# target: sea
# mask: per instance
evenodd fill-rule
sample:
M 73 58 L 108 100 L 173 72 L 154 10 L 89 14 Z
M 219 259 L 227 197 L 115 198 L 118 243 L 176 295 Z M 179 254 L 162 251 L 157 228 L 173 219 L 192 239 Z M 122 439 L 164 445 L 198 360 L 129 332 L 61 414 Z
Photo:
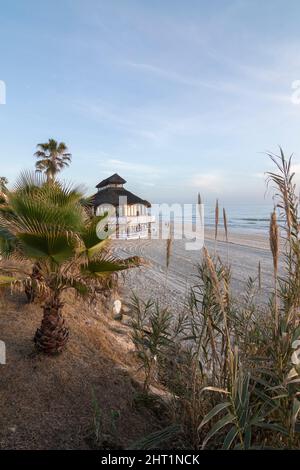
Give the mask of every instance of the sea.
M 269 231 L 270 216 L 273 209 L 272 205 L 268 204 L 232 204 L 225 207 L 226 213 L 228 229 L 238 232 L 243 232 L 264 233 Z M 188 223 L 195 221 L 197 208 L 196 205 L 181 205 L 181 211 L 178 206 L 177 209 L 171 212 L 171 220 L 177 221 L 184 220 Z M 209 228 L 215 226 L 215 206 L 208 205 L 204 205 L 204 226 Z M 159 207 L 157 206 L 153 206 L 151 213 L 158 219 L 165 221 L 170 221 L 170 209 L 163 205 Z M 223 225 L 223 209 L 222 205 L 219 205 L 219 224 Z M 279 224 L 283 221 L 278 216 L 278 222 Z

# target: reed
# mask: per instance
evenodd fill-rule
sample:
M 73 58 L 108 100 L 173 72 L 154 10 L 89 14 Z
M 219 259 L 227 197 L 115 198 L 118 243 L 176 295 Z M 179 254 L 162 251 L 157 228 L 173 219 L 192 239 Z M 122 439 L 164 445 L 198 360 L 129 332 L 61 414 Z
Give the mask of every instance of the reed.
M 223 208 L 223 221 L 225 234 L 227 249 L 227 266 L 229 266 L 229 244 L 228 231 L 227 216 L 225 208 Z
M 284 256 L 285 262 L 279 274 L 281 233 L 279 229 L 276 209 L 271 214 L 269 233 L 270 249 L 272 255 L 274 285 L 267 304 L 261 303 L 257 293 L 262 290 L 262 264 L 258 262 L 258 273 L 255 278 L 249 277 L 243 293 L 238 299 L 231 299 L 230 288 L 230 271 L 217 256 L 213 258 L 204 247 L 202 260 L 198 267 L 198 275 L 187 302 L 188 313 L 180 329 L 181 333 L 172 335 L 172 341 L 177 342 L 169 350 L 168 359 L 162 366 L 159 373 L 165 386 L 174 394 L 171 413 L 175 422 L 182 423 L 184 444 L 198 449 L 209 444 L 211 448 L 237 449 L 266 448 L 300 448 L 299 355 L 295 352 L 300 340 L 299 312 L 300 296 L 300 248 L 296 198 L 291 167 L 283 158 L 278 173 L 274 173 L 273 181 L 276 186 L 276 207 L 281 207 L 285 233 Z M 219 209 L 216 203 L 216 214 L 215 241 L 217 237 Z
M 209 254 L 209 253 L 205 246 L 203 249 L 204 255 L 205 260 L 209 271 L 212 283 L 214 292 L 222 315 L 223 322 L 223 326 L 222 351 L 224 351 L 224 365 L 223 372 L 225 379 L 228 370 L 231 370 L 232 366 L 231 362 L 232 360 L 231 336 L 230 334 L 228 321 L 227 302 L 225 303 L 228 299 L 228 283 L 224 281 L 224 292 L 222 292 L 222 288 L 216 270 L 216 268 Z
M 168 283 L 169 269 L 172 251 L 173 238 L 174 228 L 172 224 L 170 224 L 170 228 L 168 240 L 167 238 L 166 243 L 166 273 L 164 291 L 164 298 L 166 295 Z
M 278 228 L 276 211 L 275 210 L 271 213 L 270 224 L 269 237 L 270 245 L 273 261 L 274 276 L 277 277 L 278 273 L 278 269 L 279 249 L 279 232 Z
M 170 262 L 171 256 L 172 247 L 173 239 L 171 232 L 171 228 L 170 231 L 170 233 L 168 238 L 166 242 L 166 264 L 167 270 L 168 270 Z
M 204 223 L 203 216 L 204 215 L 202 209 L 202 200 L 201 195 L 202 194 L 198 193 L 197 204 L 198 202 L 198 211 L 200 218 L 201 230 L 202 228 Z
M 171 315 L 167 308 L 160 308 L 158 303 L 151 300 L 151 299 L 146 302 L 140 300 L 133 294 L 131 301 L 133 316 L 131 325 L 132 329 L 132 338 L 133 342 L 136 347 L 136 353 L 138 358 L 142 365 L 145 375 L 144 379 L 143 392 L 147 394 L 153 381 L 155 381 L 158 364 L 161 355 L 165 354 L 165 351 L 169 345 L 170 339 L 170 329 Z
M 228 242 L 228 229 L 227 220 L 227 216 L 225 208 L 223 208 L 223 219 L 225 234 L 227 244 Z
M 197 199 L 198 205 L 201 205 L 202 204 L 202 200 L 201 195 L 198 191 L 198 198 Z
M 273 260 L 274 280 L 274 302 L 275 324 L 275 335 L 277 335 L 279 326 L 278 298 L 277 290 L 278 282 L 278 270 L 279 248 L 279 233 L 278 229 L 277 218 L 275 208 L 271 215 L 270 222 L 269 237 L 270 247 L 272 255 Z
M 203 247 L 203 251 L 205 260 L 210 274 L 213 287 L 221 308 L 223 311 L 224 307 L 223 298 L 221 294 L 221 290 L 219 280 L 217 276 L 216 270 L 212 260 L 208 251 L 206 247 Z
M 219 218 L 219 203 L 217 198 L 215 208 L 215 243 L 217 240 L 218 234 Z
M 262 287 L 262 274 L 261 263 L 259 260 L 258 267 L 258 287 L 260 291 Z

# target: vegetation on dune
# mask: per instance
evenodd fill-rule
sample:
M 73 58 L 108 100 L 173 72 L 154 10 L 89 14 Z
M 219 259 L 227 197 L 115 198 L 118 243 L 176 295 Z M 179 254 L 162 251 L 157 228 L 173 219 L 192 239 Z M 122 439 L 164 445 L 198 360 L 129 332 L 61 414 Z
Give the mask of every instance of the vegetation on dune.
M 164 328 L 149 328 L 159 336 L 154 343 L 161 345 L 155 356 L 155 372 L 150 375 L 152 383 L 161 383 L 172 396 L 167 405 L 171 422 L 180 424 L 181 430 L 174 445 L 182 445 L 196 449 L 205 447 L 231 449 L 300 448 L 300 320 L 299 316 L 300 298 L 300 253 L 298 203 L 291 164 L 280 148 L 280 155 L 270 155 L 278 170 L 267 174 L 268 185 L 275 191 L 274 200 L 275 208 L 270 221 L 270 248 L 273 259 L 274 273 L 274 287 L 267 305 L 258 301 L 262 286 L 260 265 L 257 278 L 249 278 L 244 292 L 238 300 L 233 297 L 231 290 L 231 270 L 228 262 L 224 264 L 216 252 L 212 258 L 204 247 L 203 259 L 199 265 L 197 278 L 188 298 L 186 309 L 175 322 L 163 323 Z M 151 335 L 147 330 L 152 323 L 153 315 L 150 308 L 148 321 L 144 314 L 151 302 L 142 305 L 134 298 L 133 338 L 144 338 L 147 331 L 146 341 L 136 341 L 138 356 L 145 371 L 146 390 L 150 391 L 149 376 L 149 363 L 153 357 Z M 156 318 L 167 318 L 165 310 L 156 307 Z M 216 238 L 219 221 L 218 202 L 216 208 Z M 284 263 L 284 269 L 279 274 L 278 265 L 281 256 Z M 276 213 L 284 223 L 282 227 L 278 226 Z M 281 255 L 280 246 L 284 249 Z
M 105 230 L 106 216 L 91 218 L 88 209 L 82 203 L 83 195 L 79 188 L 73 188 L 56 181 L 46 179 L 41 175 L 23 173 L 13 191 L 7 191 L 7 202 L 0 207 L 0 230 L 2 255 L 11 260 L 16 260 L 16 263 L 1 268 L 3 273 L 13 273 L 15 281 L 20 280 L 26 285 L 33 285 L 42 291 L 46 299 L 43 308 L 43 320 L 35 335 L 35 344 L 39 350 L 49 354 L 61 352 L 67 342 L 69 331 L 64 322 L 62 294 L 66 289 L 74 289 L 79 295 L 87 297 L 93 294 L 93 289 L 102 278 L 116 271 L 127 269 L 138 264 L 138 260 L 134 257 L 118 261 L 107 252 L 108 234 Z M 30 262 L 34 269 L 27 267 L 26 262 Z
M 217 200 L 215 211 L 215 239 L 213 255 L 204 247 L 194 284 L 190 290 L 183 312 L 174 313 L 154 300 L 143 301 L 136 296 L 132 297 L 130 331 L 143 382 L 139 395 L 139 403 L 155 412 L 158 401 L 165 428 L 151 433 L 132 443 L 131 448 L 158 448 L 163 444 L 175 448 L 249 449 L 286 448 L 298 449 L 300 445 L 300 250 L 298 201 L 291 158 L 287 159 L 281 148 L 279 155 L 270 155 L 277 170 L 267 173 L 267 184 L 274 192 L 274 208 L 270 218 L 269 240 L 273 266 L 273 285 L 267 303 L 261 300 L 263 287 L 261 262 L 256 277 L 250 277 L 238 299 L 232 295 L 229 249 L 225 263 L 219 256 L 217 242 L 220 223 L 220 208 Z M 37 292 L 42 293 L 44 299 L 42 323 L 34 338 L 37 349 L 49 354 L 55 354 L 62 351 L 68 339 L 69 332 L 63 318 L 63 292 L 71 288 L 84 298 L 90 299 L 98 284 L 115 272 L 137 266 L 142 261 L 135 257 L 120 260 L 111 256 L 108 247 L 107 216 L 94 217 L 80 189 L 63 184 L 56 179 L 57 173 L 68 164 L 70 156 L 66 148 L 50 139 L 48 144 L 41 144 L 38 157 L 41 163 L 37 174 L 23 173 L 13 190 L 7 190 L 7 180 L 0 179 L 0 250 L 6 261 L 1 267 L 0 285 L 24 285 L 27 296 Z M 103 445 L 105 411 L 93 393 L 93 436 L 95 447 Z M 166 291 L 173 245 L 172 230 L 166 243 L 166 277 L 164 295 Z M 110 426 L 114 441 L 118 444 L 117 425 L 120 415 L 114 408 L 111 412 Z M 227 214 L 223 208 L 223 220 L 227 245 L 229 240 Z M 161 393 L 157 399 L 157 387 Z

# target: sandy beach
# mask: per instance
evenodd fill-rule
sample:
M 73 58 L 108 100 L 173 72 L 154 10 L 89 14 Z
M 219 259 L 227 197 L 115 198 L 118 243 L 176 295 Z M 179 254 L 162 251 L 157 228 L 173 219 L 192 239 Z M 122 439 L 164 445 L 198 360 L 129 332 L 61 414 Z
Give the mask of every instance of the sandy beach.
M 113 241 L 113 250 L 120 255 L 138 255 L 144 258 L 149 262 L 149 266 L 136 269 L 125 274 L 122 284 L 125 297 L 130 298 L 133 292 L 145 300 L 151 298 L 158 299 L 164 304 L 169 306 L 177 311 L 181 309 L 190 286 L 196 283 L 196 266 L 202 256 L 202 250 L 186 251 L 186 239 L 173 241 L 172 245 L 171 256 L 168 273 L 166 267 L 166 240 L 159 240 L 141 239 L 139 240 Z M 229 241 L 227 245 L 224 231 L 220 229 L 218 235 L 218 240 L 215 245 L 213 229 L 205 229 L 205 245 L 212 255 L 215 250 L 225 263 L 228 258 L 232 273 L 232 290 L 234 296 L 239 296 L 243 291 L 249 276 L 256 277 L 258 272 L 258 263 L 261 262 L 263 294 L 265 298 L 272 286 L 272 259 L 270 254 L 268 237 L 266 233 L 232 231 L 229 235 Z

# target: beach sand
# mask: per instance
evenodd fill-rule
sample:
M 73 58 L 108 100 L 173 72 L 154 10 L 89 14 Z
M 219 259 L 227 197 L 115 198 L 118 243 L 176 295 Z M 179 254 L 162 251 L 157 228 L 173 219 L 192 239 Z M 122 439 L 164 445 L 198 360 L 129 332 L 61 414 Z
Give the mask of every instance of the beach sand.
M 197 282 L 196 274 L 197 270 L 196 266 L 202 256 L 202 250 L 186 251 L 186 239 L 174 240 L 172 245 L 169 269 L 166 269 L 166 240 L 139 239 L 141 240 L 113 241 L 113 248 L 114 252 L 120 256 L 137 255 L 143 257 L 149 262 L 149 266 L 138 268 L 125 273 L 121 282 L 123 294 L 128 301 L 133 292 L 146 301 L 151 297 L 177 311 L 182 310 L 189 288 Z M 218 240 L 215 245 L 213 229 L 205 229 L 205 246 L 213 256 L 215 251 L 225 263 L 229 261 L 232 273 L 232 292 L 235 297 L 240 297 L 244 291 L 249 276 L 256 277 L 258 273 L 258 264 L 261 263 L 262 279 L 262 296 L 266 299 L 272 287 L 273 281 L 272 274 L 273 270 L 272 261 L 267 233 L 230 231 L 228 245 L 225 239 L 224 230 L 220 229 L 218 235 Z M 192 234 L 191 227 L 185 229 L 186 237 Z M 180 229 L 176 226 L 175 231 Z

